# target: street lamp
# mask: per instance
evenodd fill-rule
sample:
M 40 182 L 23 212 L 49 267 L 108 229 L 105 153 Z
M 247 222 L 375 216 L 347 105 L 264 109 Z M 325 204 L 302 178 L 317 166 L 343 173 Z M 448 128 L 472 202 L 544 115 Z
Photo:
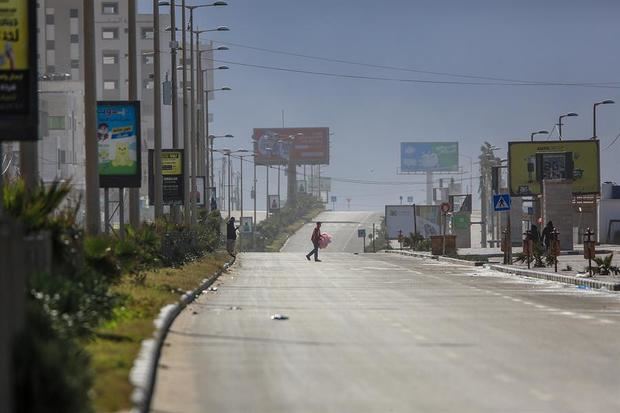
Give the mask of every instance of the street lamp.
M 596 120 L 596 110 L 597 106 L 602 105 L 611 104 L 615 104 L 615 101 L 611 100 L 605 100 L 600 102 L 594 103 L 593 108 L 593 135 L 591 139 L 595 140 L 597 139 Z
M 562 140 L 562 128 L 563 122 L 562 124 L 562 119 L 566 117 L 574 117 L 578 116 L 578 114 L 573 112 L 563 115 L 559 116 L 558 126 L 559 134 L 559 140 Z
M 185 31 L 188 29 L 186 10 L 190 11 L 189 21 L 190 41 L 190 51 L 191 61 L 190 66 L 192 79 L 191 88 L 191 109 L 190 116 L 188 116 L 188 101 L 187 70 L 183 70 L 183 109 L 184 157 L 184 167 L 185 171 L 192 171 L 191 189 L 195 189 L 196 149 L 195 104 L 194 54 L 193 41 L 193 13 L 195 9 L 209 7 L 227 6 L 229 4 L 224 1 L 217 1 L 209 4 L 195 5 L 190 6 L 186 5 L 186 1 L 182 0 L 180 5 L 176 4 L 172 1 L 159 1 L 159 6 L 164 6 L 181 7 L 183 11 L 182 16 L 182 29 L 179 30 L 183 32 L 182 43 L 182 51 L 183 67 L 187 62 L 187 48 Z M 186 173 L 184 177 L 184 191 L 185 225 L 189 226 L 196 223 L 196 207 L 195 198 L 190 198 L 190 183 L 189 174 Z M 222 26 L 211 31 L 228 31 L 228 27 Z M 178 30 L 174 26 L 166 30 L 174 31 Z M 190 163 L 190 157 L 195 160 Z M 157 26 L 156 30 L 160 30 Z
M 549 134 L 549 132 L 545 130 L 539 130 L 541 131 L 533 132 L 531 134 L 531 140 L 533 143 L 534 139 L 534 136 L 540 134 Z

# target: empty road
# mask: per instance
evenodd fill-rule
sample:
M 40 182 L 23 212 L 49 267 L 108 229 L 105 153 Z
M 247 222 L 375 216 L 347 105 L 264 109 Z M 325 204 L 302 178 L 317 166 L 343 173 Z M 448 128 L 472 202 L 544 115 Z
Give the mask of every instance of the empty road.
M 244 253 L 233 269 L 219 280 L 217 291 L 203 294 L 174 324 L 162 356 L 152 411 L 160 413 L 193 412 L 461 412 L 620 412 L 618 373 L 620 369 L 620 302 L 618 294 L 596 292 L 554 283 L 508 276 L 489 270 L 385 254 L 356 255 L 334 250 L 354 251 L 357 224 L 344 224 L 339 231 L 328 223 L 373 221 L 373 215 L 350 216 L 345 213 L 331 213 L 324 229 L 339 238 L 355 230 L 355 236 L 322 255 L 323 263 L 307 262 L 301 253 L 307 251 L 309 234 L 300 233 L 299 242 L 292 238 L 283 252 L 274 254 Z M 278 312 L 290 319 L 276 322 L 270 316 Z

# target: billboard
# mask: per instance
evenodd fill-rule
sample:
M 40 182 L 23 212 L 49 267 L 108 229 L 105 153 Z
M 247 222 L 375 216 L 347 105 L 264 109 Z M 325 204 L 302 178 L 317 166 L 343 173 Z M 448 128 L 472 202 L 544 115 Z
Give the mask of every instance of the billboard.
M 0 10 L 0 141 L 32 141 L 38 139 L 38 125 L 39 121 L 37 87 L 37 33 L 36 20 L 37 0 L 2 0 Z
M 385 212 L 386 234 L 386 239 L 391 240 L 397 240 L 400 233 L 404 236 L 409 236 L 409 234 L 415 232 L 415 228 L 414 207 L 411 205 L 385 205 Z
M 98 153 L 99 159 L 98 164 L 100 187 L 119 187 L 141 187 L 141 151 L 140 128 L 140 103 L 136 101 L 99 101 L 97 105 L 97 131 Z
M 279 211 L 280 209 L 280 199 L 278 195 L 270 195 L 268 196 L 269 208 L 269 212 Z
M 192 191 L 192 196 L 196 197 L 196 203 L 197 207 L 206 207 L 205 200 L 206 185 L 205 182 L 205 176 L 196 176 L 195 179 L 196 183 L 196 187 L 194 191 Z
M 163 205 L 183 205 L 184 199 L 184 186 L 183 149 L 162 149 L 161 157 L 163 196 Z M 154 150 L 149 150 L 148 169 L 149 167 L 149 204 L 154 206 L 154 161 L 153 163 Z M 199 181 L 197 176 L 197 187 Z
M 426 238 L 436 235 L 441 235 L 441 207 L 438 205 L 415 205 L 416 227 L 416 232 Z
M 431 172 L 435 171 L 452 172 L 457 172 L 459 164 L 458 161 L 458 142 L 401 142 L 401 163 L 400 172 Z
M 245 217 L 245 216 L 240 218 L 240 231 L 242 234 L 246 234 L 254 232 L 253 231 L 253 217 Z
M 600 189 L 599 140 L 572 140 L 570 141 L 549 141 L 533 142 L 529 141 L 509 142 L 508 158 L 509 162 L 509 189 L 512 196 L 519 196 L 538 195 L 542 193 L 542 179 L 573 179 L 573 194 L 598 194 Z
M 254 129 L 253 134 L 254 151 L 256 156 L 255 160 L 258 165 L 287 165 L 291 159 L 298 165 L 306 165 L 317 164 L 322 165 L 329 164 L 329 128 L 321 127 L 317 128 L 260 128 Z

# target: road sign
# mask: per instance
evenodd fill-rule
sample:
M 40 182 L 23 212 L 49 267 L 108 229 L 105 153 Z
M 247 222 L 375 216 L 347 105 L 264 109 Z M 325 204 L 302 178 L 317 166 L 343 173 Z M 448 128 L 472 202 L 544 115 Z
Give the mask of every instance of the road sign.
M 366 230 L 364 229 L 358 229 L 358 238 L 365 238 L 366 236 Z
M 496 212 L 505 211 L 509 211 L 511 208 L 511 198 L 509 194 L 500 194 L 498 195 L 494 195 L 493 197 L 493 201 L 494 209 Z
M 442 213 L 446 214 L 446 213 L 450 212 L 451 208 L 451 205 L 449 203 L 445 202 L 441 204 L 441 209 Z
M 337 197 L 335 196 L 331 196 L 331 201 L 332 203 L 336 203 L 337 201 Z

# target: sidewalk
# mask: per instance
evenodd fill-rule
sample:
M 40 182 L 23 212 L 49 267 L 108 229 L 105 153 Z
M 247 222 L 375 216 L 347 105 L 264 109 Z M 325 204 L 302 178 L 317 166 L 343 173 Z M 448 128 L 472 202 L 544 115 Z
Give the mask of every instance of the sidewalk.
M 575 251 L 563 252 L 558 259 L 558 272 L 556 273 L 554 267 L 536 268 L 527 269 L 527 264 L 503 265 L 503 254 L 498 248 L 471 248 L 458 250 L 459 256 L 483 257 L 488 259 L 488 263 L 478 261 L 432 255 L 430 252 L 425 252 L 405 250 L 386 250 L 385 253 L 394 253 L 402 255 L 431 259 L 463 265 L 479 266 L 483 265 L 488 268 L 506 273 L 565 283 L 586 288 L 604 289 L 612 291 L 620 291 L 620 276 L 603 276 L 599 275 L 587 276 L 587 269 L 588 261 L 583 258 L 583 250 L 576 246 Z M 620 265 L 620 245 L 599 245 L 597 249 L 597 256 L 602 257 L 614 252 L 614 259 L 613 264 Z M 513 257 L 521 249 L 513 248 Z

